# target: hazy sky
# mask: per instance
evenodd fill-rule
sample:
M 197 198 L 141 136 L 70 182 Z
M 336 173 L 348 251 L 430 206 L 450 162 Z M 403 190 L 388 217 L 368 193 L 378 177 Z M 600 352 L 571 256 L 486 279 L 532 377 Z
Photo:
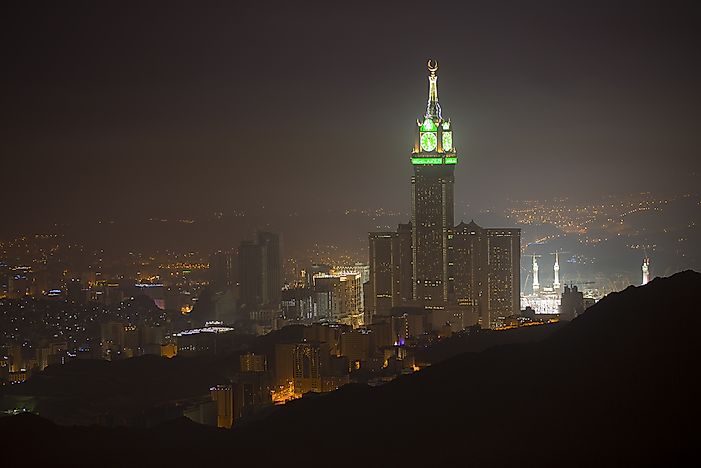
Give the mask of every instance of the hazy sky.
M 408 211 L 411 167 L 408 160 L 416 117 L 424 112 L 427 92 L 426 61 L 431 56 L 439 61 L 439 94 L 444 116 L 452 118 L 460 161 L 456 171 L 456 199 L 479 207 L 504 203 L 508 198 L 583 197 L 612 192 L 689 190 L 699 185 L 701 130 L 700 2 L 532 1 L 488 1 L 455 2 L 330 2 L 315 4 L 299 2 L 46 2 L 51 6 L 4 10 L 1 21 L 3 58 L 0 142 L 3 178 L 0 188 L 5 222 L 19 225 L 40 220 L 93 218 L 102 213 L 143 216 L 251 209 L 264 205 L 303 210 L 309 207 L 383 207 Z

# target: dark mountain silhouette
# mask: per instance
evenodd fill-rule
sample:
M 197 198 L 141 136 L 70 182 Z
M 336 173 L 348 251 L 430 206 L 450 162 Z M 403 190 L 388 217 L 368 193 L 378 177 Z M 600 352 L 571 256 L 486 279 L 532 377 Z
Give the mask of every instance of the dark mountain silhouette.
M 76 360 L 63 365 L 50 366 L 21 385 L 5 387 L 1 395 L 4 406 L 29 406 L 32 410 L 58 423 L 66 425 L 97 423 L 108 425 L 150 425 L 168 418 L 165 407 L 168 403 L 199 396 L 207 396 L 212 386 L 226 381 L 225 375 L 226 363 L 224 359 L 182 358 L 166 359 L 158 356 L 146 355 L 140 357 L 112 362 L 100 360 Z
M 206 463 L 227 464 L 256 461 L 262 466 L 454 466 L 596 466 L 675 465 L 694 452 L 699 414 L 698 375 L 701 274 L 688 271 L 607 296 L 583 315 L 538 343 L 504 345 L 478 353 L 465 353 L 375 389 L 351 384 L 331 394 L 294 401 L 265 419 L 231 431 L 209 429 L 178 420 L 154 429 L 74 428 L 59 427 L 29 414 L 0 419 L 3 444 L 13 448 L 5 453 L 25 463 L 130 466 L 202 466 Z
M 417 351 L 416 360 L 422 363 L 434 364 L 466 352 L 480 352 L 492 347 L 500 345 L 524 343 L 540 341 L 566 324 L 568 322 L 557 322 L 541 325 L 529 326 L 497 331 L 491 330 L 480 330 L 475 334 L 472 329 L 437 341 L 426 348 Z

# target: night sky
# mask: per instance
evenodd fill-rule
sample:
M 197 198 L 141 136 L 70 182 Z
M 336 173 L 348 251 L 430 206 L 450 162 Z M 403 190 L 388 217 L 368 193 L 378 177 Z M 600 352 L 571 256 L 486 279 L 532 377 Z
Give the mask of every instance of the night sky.
M 1 131 L 3 216 L 6 226 L 33 226 L 55 220 L 88 220 L 103 216 L 179 216 L 271 206 L 284 210 L 380 207 L 408 211 L 411 167 L 408 160 L 416 118 L 424 112 L 427 92 L 426 59 L 439 60 L 439 94 L 444 116 L 452 118 L 460 161 L 456 171 L 456 200 L 479 209 L 517 199 L 562 196 L 587 199 L 601 194 L 639 192 L 679 193 L 699 186 L 701 131 L 701 6 L 698 2 L 586 1 L 372 2 L 307 3 L 297 2 L 55 2 L 44 8 L 33 2 L 2 11 L 2 120 Z

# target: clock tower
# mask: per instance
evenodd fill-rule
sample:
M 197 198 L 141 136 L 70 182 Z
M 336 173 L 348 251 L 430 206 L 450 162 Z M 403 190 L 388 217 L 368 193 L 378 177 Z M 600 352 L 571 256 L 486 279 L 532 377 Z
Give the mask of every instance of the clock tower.
M 417 121 L 416 135 L 411 157 L 414 173 L 412 179 L 412 216 L 413 300 L 430 309 L 443 309 L 448 301 L 449 271 L 449 234 L 454 224 L 454 169 L 457 159 L 450 119 L 443 119 L 437 91 L 437 62 L 428 60 L 429 77 L 428 101 L 425 115 Z
M 397 231 L 374 232 L 369 235 L 370 279 L 365 287 L 367 320 L 369 324 L 375 315 L 385 317 L 392 314 L 394 308 L 405 306 L 422 306 L 430 312 L 431 321 L 435 329 L 449 325 L 454 332 L 478 324 L 484 328 L 498 328 L 504 325 L 503 318 L 518 314 L 520 310 L 520 228 L 484 228 L 473 222 L 454 225 L 454 171 L 458 156 L 453 139 L 453 129 L 450 119 L 444 118 L 438 98 L 437 81 L 438 63 L 428 60 L 429 82 L 428 102 L 425 113 L 416 123 L 414 145 L 409 159 L 413 167 L 411 209 L 411 223 L 399 225 Z

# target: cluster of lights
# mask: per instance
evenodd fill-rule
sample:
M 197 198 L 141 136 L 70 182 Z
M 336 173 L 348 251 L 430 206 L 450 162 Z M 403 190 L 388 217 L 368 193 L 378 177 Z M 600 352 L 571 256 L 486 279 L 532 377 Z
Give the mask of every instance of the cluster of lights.
M 449 157 L 445 158 L 437 157 L 412 157 L 411 160 L 412 164 L 417 165 L 434 165 L 447 164 L 445 165 L 457 164 L 457 157 Z
M 222 326 L 210 326 L 206 327 L 188 330 L 183 331 L 179 333 L 174 334 L 174 336 L 179 337 L 191 335 L 196 335 L 202 333 L 224 333 L 234 331 L 234 328 L 230 327 Z
M 449 121 L 443 121 L 440 125 L 440 131 L 441 149 L 438 148 L 439 134 L 439 123 L 428 117 L 421 123 L 419 123 L 419 145 L 422 153 L 434 153 L 426 156 L 413 155 L 411 161 L 413 165 L 452 165 L 457 164 L 457 158 L 454 153 L 452 135 Z M 443 152 L 453 152 L 447 157 Z

